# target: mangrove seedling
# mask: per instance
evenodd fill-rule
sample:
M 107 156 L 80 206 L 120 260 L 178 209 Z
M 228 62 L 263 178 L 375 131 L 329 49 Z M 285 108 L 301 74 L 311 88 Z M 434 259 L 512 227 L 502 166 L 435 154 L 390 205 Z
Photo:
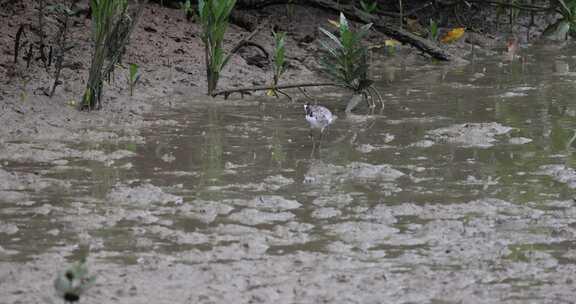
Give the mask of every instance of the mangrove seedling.
M 221 70 L 226 65 L 231 56 L 224 56 L 224 52 L 222 44 L 228 24 L 228 19 L 232 10 L 235 6 L 236 0 L 198 0 L 198 6 L 199 14 L 203 32 L 201 37 L 205 47 L 205 62 L 208 86 L 208 95 L 211 95 L 216 90 Z
M 377 11 L 378 2 L 375 0 L 374 0 L 370 2 L 367 0 L 361 0 L 360 2 L 362 10 L 366 13 L 371 14 Z
M 275 41 L 274 58 L 274 78 L 273 80 L 275 85 L 277 85 L 281 76 L 286 70 L 285 51 L 285 42 L 286 32 L 273 32 L 273 36 Z
M 141 76 L 138 72 L 139 67 L 137 64 L 133 63 L 132 62 L 129 66 L 129 75 L 128 82 L 130 90 L 130 96 L 133 96 L 134 87 L 139 80 Z
M 428 31 L 429 35 L 428 39 L 432 40 L 433 41 L 437 41 L 439 34 L 439 30 L 437 22 L 433 19 L 430 19 L 429 24 L 429 29 Z
M 181 7 L 185 15 L 187 20 L 189 21 L 193 18 L 194 14 L 190 0 L 186 0 L 185 2 L 180 4 Z
M 273 87 L 277 86 L 282 75 L 286 70 L 285 51 L 285 42 L 286 32 L 272 32 L 275 43 L 273 58 L 274 65 L 273 66 Z M 287 94 L 279 90 L 274 88 L 269 90 L 268 93 L 269 96 L 274 96 L 278 97 L 278 92 L 286 96 L 288 96 Z
M 57 295 L 67 303 L 79 302 L 81 295 L 95 283 L 96 277 L 90 274 L 84 258 L 79 262 L 75 263 L 57 276 L 54 282 L 54 287 Z
M 361 44 L 362 39 L 366 36 L 372 25 L 371 23 L 363 26 L 356 32 L 352 31 L 346 18 L 342 12 L 338 25 L 339 33 L 339 37 L 327 30 L 320 28 L 319 29 L 329 40 L 327 41 L 323 40 L 319 41 L 326 54 L 321 58 L 321 64 L 324 70 L 330 77 L 334 79 L 339 86 L 346 88 L 354 92 L 354 94 L 362 94 L 370 104 L 370 100 L 379 100 L 382 104 L 382 100 L 377 90 L 372 86 L 373 81 L 368 78 L 368 47 Z M 372 102 L 371 106 L 375 106 Z
M 128 15 L 128 0 L 91 0 L 92 18 L 92 35 L 93 45 L 91 66 L 87 86 L 80 105 L 81 110 L 100 109 L 103 87 L 103 79 L 109 80 L 110 76 L 125 50 L 129 40 L 130 35 L 138 20 L 143 8 L 144 1 L 140 2 L 135 14 Z
M 554 40 L 559 41 L 566 40 L 569 32 L 576 33 L 576 0 L 557 0 L 557 6 L 556 11 L 563 16 L 562 18 L 547 27 L 541 36 L 550 40 Z
M 288 3 L 286 5 L 286 11 L 289 21 L 292 21 L 294 16 L 295 7 L 294 6 L 294 0 L 288 0 Z

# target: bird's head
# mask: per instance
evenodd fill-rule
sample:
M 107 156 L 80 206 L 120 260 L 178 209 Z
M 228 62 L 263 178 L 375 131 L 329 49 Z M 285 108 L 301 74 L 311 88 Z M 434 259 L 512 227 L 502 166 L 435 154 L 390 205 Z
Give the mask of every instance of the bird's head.
M 311 106 L 309 102 L 308 101 L 305 105 L 304 103 L 304 108 L 307 116 L 308 115 L 309 115 L 311 111 Z

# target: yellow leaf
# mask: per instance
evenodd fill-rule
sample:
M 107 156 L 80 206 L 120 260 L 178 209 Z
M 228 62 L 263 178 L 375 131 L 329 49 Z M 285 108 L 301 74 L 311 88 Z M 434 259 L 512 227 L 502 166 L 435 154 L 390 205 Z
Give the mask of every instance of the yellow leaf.
M 400 45 L 400 42 L 394 39 L 389 39 L 385 40 L 385 41 L 384 45 L 388 47 L 394 47 Z
M 462 28 L 456 28 L 450 31 L 444 36 L 440 39 L 444 43 L 450 43 L 455 41 L 462 37 L 465 31 L 465 28 L 461 27 Z
M 272 96 L 270 97 L 275 96 L 276 96 L 275 90 L 274 89 L 271 89 L 267 90 L 266 95 L 268 96 Z
M 329 23 L 337 28 L 340 28 L 340 24 L 339 22 L 334 20 L 328 19 L 328 21 Z

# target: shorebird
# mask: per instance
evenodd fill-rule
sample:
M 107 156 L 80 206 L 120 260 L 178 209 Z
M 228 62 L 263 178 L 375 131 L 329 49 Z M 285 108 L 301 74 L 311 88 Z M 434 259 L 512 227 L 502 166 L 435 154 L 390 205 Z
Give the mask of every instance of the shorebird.
M 333 122 L 335 118 L 333 114 L 332 114 L 330 110 L 323 106 L 317 105 L 310 105 L 310 103 L 306 103 L 304 107 L 306 115 L 305 117 L 309 124 L 312 129 L 320 129 L 321 135 L 326 128 Z
M 305 112 L 306 113 L 305 117 L 309 124 L 311 128 L 310 132 L 310 136 L 312 140 L 313 146 L 311 153 L 312 158 L 316 149 L 316 141 L 313 135 L 313 129 L 320 129 L 320 135 L 318 147 L 320 150 L 320 143 L 321 143 L 324 130 L 334 121 L 336 117 L 332 114 L 330 110 L 323 106 L 317 105 L 310 105 L 310 103 L 306 103 L 304 106 Z M 318 149 L 318 153 L 320 152 Z

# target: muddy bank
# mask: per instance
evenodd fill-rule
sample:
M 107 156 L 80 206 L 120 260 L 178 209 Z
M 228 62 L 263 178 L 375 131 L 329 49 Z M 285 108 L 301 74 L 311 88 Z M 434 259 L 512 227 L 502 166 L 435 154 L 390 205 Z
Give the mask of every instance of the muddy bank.
M 152 3 L 146 6 L 139 25 L 133 34 L 132 41 L 123 59 L 123 65 L 117 68 L 110 83 L 106 84 L 103 110 L 90 113 L 80 113 L 75 110 L 84 90 L 90 63 L 90 20 L 83 15 L 74 18 L 70 32 L 70 39 L 74 47 L 66 53 L 64 67 L 62 71 L 62 84 L 58 86 L 54 97 L 49 98 L 43 94 L 51 88 L 53 68 L 44 69 L 41 61 L 32 60 L 29 68 L 20 53 L 18 63 L 14 63 L 14 44 L 16 32 L 21 24 L 36 24 L 38 16 L 36 2 L 23 1 L 7 6 L 2 14 L 3 23 L 0 27 L 0 39 L 2 46 L 0 57 L 0 95 L 1 119 L 6 127 L 0 130 L 1 140 L 15 140 L 24 138 L 54 140 L 79 136 L 75 133 L 84 129 L 107 128 L 116 131 L 134 132 L 143 126 L 143 114 L 148 113 L 155 107 L 172 105 L 175 101 L 205 94 L 206 90 L 203 54 L 204 48 L 200 39 L 200 27 L 195 23 L 187 21 L 181 10 L 162 7 Z M 220 88 L 231 88 L 266 84 L 270 82 L 272 75 L 270 62 L 265 60 L 264 65 L 256 65 L 253 57 L 262 55 L 250 48 L 232 57 L 228 67 L 223 71 L 220 82 Z M 284 80 L 288 82 L 318 81 L 321 77 L 316 72 L 318 65 L 312 58 L 316 49 L 297 43 L 295 36 L 289 36 L 287 44 L 288 67 Z M 133 96 L 129 95 L 127 66 L 130 62 L 138 64 L 141 77 Z M 224 47 L 228 49 L 248 33 L 244 29 L 230 25 Z M 253 39 L 271 53 L 274 41 L 268 32 L 263 31 Z M 56 35 L 56 21 L 48 14 L 44 30 L 48 42 Z M 82 134 L 84 139 L 91 142 L 90 134 Z M 87 6 L 86 1 L 81 1 L 79 6 Z M 24 37 L 31 40 L 35 37 Z M 293 32 L 298 33 L 298 27 Z

